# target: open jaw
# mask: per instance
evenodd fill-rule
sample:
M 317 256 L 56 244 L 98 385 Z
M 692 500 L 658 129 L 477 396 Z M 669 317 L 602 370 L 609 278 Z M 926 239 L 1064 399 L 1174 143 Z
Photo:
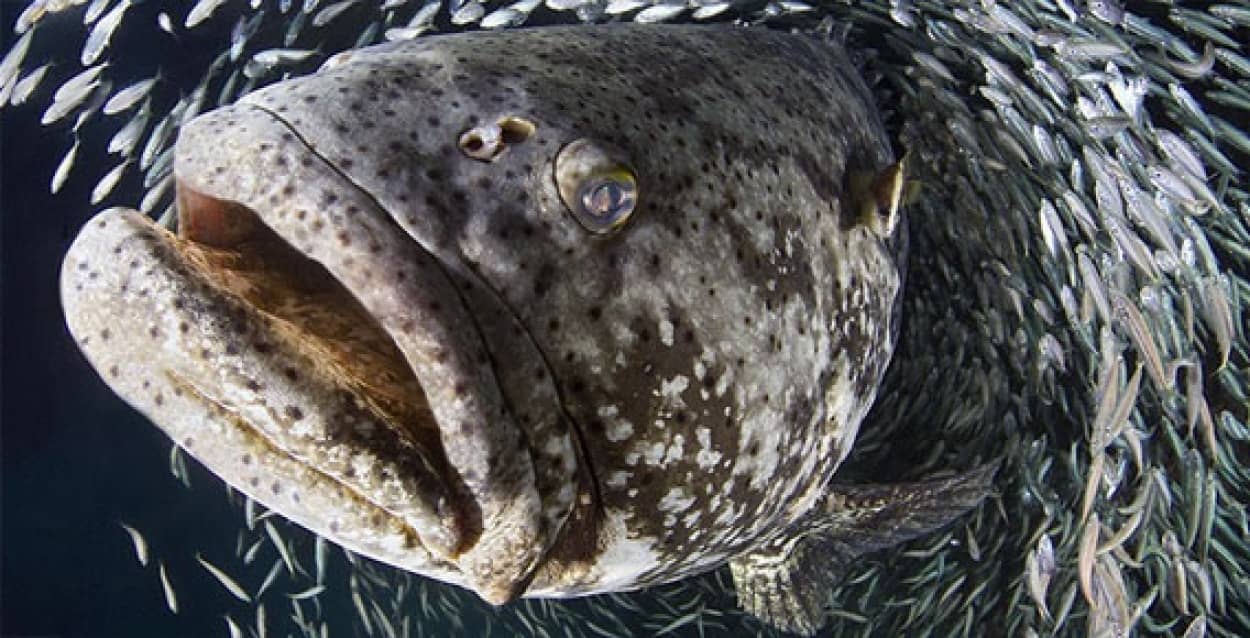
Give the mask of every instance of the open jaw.
M 224 480 L 260 502 L 311 529 L 360 552 L 411 569 L 460 584 L 455 559 L 480 531 L 480 519 L 449 466 L 424 392 L 392 341 L 357 301 L 320 266 L 295 252 L 260 223 L 228 243 L 206 244 L 187 236 L 176 237 L 135 211 L 103 212 L 89 223 L 67 256 L 63 274 L 63 299 L 70 330 L 106 382 Z M 219 207 L 240 221 L 255 216 L 241 207 Z
M 481 363 L 486 347 L 438 261 L 418 246 L 340 174 L 264 173 L 254 159 L 192 140 L 184 152 L 185 130 L 178 150 L 179 235 L 175 236 L 133 210 L 105 210 L 85 226 L 65 258 L 61 281 L 63 305 L 71 333 L 104 380 L 218 476 L 258 501 L 311 530 L 366 556 L 471 589 L 495 604 L 521 595 L 563 522 L 550 494 L 536 488 L 533 444 L 511 419 L 490 366 Z M 355 220 L 321 207 L 294 184 L 339 189 L 342 206 L 362 211 Z M 273 145 L 289 165 L 319 170 L 307 147 Z M 262 117 L 256 128 L 283 126 Z M 231 165 L 246 177 L 216 168 Z

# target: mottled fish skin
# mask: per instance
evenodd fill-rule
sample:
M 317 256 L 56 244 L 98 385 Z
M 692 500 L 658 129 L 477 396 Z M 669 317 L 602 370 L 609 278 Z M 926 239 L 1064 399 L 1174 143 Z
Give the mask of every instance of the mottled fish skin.
M 849 213 L 845 185 L 850 171 L 877 171 L 894 161 L 875 108 L 845 53 L 829 42 L 759 29 L 613 25 L 454 35 L 394 43 L 339 55 L 314 76 L 278 83 L 184 126 L 175 160 L 184 225 L 176 239 L 134 212 L 108 211 L 87 224 L 64 261 L 62 291 L 69 329 L 107 382 L 228 483 L 311 530 L 378 560 L 473 589 L 492 603 L 526 596 L 569 596 L 642 587 L 700 573 L 773 538 L 808 510 L 848 453 L 894 348 L 906 224 L 884 237 Z M 638 207 L 621 229 L 604 237 L 587 232 L 562 203 L 552 167 L 558 152 L 573 140 L 588 139 L 620 151 L 638 179 Z M 530 121 L 536 131 L 491 163 L 473 160 L 456 145 L 464 131 L 508 117 Z M 289 276 L 263 273 L 288 258 L 307 273 L 323 267 L 355 300 L 318 283 L 317 296 L 291 295 Z M 302 256 L 253 255 L 236 245 L 241 236 L 246 247 L 287 245 Z

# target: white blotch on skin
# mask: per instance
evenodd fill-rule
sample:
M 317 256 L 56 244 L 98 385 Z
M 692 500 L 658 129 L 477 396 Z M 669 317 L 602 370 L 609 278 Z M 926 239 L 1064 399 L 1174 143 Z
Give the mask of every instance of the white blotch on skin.
M 678 433 L 673 439 L 672 445 L 669 446 L 664 457 L 663 462 L 665 466 L 672 462 L 680 459 L 683 455 L 684 436 Z
M 671 347 L 673 344 L 674 332 L 674 326 L 669 320 L 665 319 L 659 322 L 658 329 L 661 342 L 667 347 Z
M 661 397 L 665 399 L 670 407 L 682 407 L 685 405 L 680 395 L 689 387 L 689 379 L 684 375 L 677 375 L 671 379 L 662 381 L 659 392 Z
M 634 431 L 633 426 L 629 421 L 621 420 L 613 420 L 608 423 L 605 433 L 606 438 L 611 442 L 619 442 L 631 437 Z
M 656 442 L 648 445 L 644 451 L 645 456 L 644 461 L 647 466 L 655 466 L 659 465 L 664 456 L 665 448 L 665 442 Z
M 712 470 L 721 459 L 723 454 L 711 448 L 710 431 L 707 427 L 701 427 L 696 430 L 696 435 L 700 448 L 696 455 L 696 462 L 701 469 Z M 710 489 L 710 482 L 708 486 Z
M 684 486 L 675 486 L 668 491 L 661 499 L 658 504 L 659 511 L 677 514 L 687 511 L 695 502 L 695 497 L 688 492 Z

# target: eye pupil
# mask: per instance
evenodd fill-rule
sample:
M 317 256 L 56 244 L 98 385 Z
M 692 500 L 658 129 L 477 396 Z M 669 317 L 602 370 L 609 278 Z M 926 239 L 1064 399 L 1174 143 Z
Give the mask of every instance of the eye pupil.
M 590 214 L 599 217 L 609 216 L 619 206 L 622 195 L 621 188 L 616 182 L 604 182 L 588 190 L 585 203 L 587 210 Z
M 614 226 L 618 220 L 622 220 L 632 212 L 634 205 L 634 193 L 632 184 L 615 179 L 604 179 L 604 180 L 590 183 L 583 187 L 581 201 L 584 214 L 605 230 Z

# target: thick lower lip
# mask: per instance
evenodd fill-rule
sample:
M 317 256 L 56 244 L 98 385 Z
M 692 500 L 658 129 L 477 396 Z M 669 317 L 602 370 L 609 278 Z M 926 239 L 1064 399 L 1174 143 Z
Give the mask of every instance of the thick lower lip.
M 362 309 L 323 272 L 277 240 L 262 224 L 247 224 L 246 210 L 214 208 L 218 204 L 204 198 L 187 209 L 193 223 L 211 222 L 213 215 L 237 215 L 231 236 L 217 235 L 216 246 L 173 235 L 137 212 L 117 209 L 103 212 L 86 225 L 67 254 L 62 271 L 62 299 L 68 327 L 85 354 L 110 386 L 212 470 L 239 490 L 305 526 L 359 552 L 455 583 L 464 580 L 453 565 L 471 527 L 472 513 L 455 506 L 473 503 L 457 496 L 422 389 L 395 349 Z

